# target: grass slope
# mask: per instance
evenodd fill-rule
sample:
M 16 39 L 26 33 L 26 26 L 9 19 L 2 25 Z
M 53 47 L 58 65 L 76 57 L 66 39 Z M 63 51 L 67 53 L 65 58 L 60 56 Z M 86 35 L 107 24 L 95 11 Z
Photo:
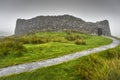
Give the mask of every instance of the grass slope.
M 84 57 L 69 61 L 70 62 L 65 62 L 61 64 L 48 67 L 47 67 L 40 69 L 34 70 L 36 71 L 21 73 L 22 74 L 17 74 L 5 77 L 1 77 L 0 80 L 120 80 L 120 52 L 119 54 L 120 50 L 120 45 L 115 48 L 100 52 L 96 54 L 93 54 L 85 56 Z
M 19 37 L 15 38 L 17 37 L 8 38 L 3 41 L 1 41 L 0 58 L 0 67 L 4 67 L 8 66 L 13 65 L 24 63 L 30 62 L 43 60 L 52 58 L 68 54 L 92 48 L 108 44 L 112 42 L 113 41 L 109 39 L 104 37 L 98 36 L 92 36 L 88 34 L 86 34 L 75 32 L 41 32 L 37 33 L 24 36 Z

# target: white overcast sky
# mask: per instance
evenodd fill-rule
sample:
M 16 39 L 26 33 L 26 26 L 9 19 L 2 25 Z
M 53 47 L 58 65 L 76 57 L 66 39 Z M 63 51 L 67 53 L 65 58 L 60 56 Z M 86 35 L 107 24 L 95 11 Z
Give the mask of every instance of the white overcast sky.
M 120 35 L 120 28 L 119 24 L 120 14 L 120 0 L 0 0 L 0 31 L 3 31 L 8 32 L 12 34 L 14 34 L 15 24 L 16 26 L 16 20 L 19 18 L 27 19 L 38 16 L 43 15 L 59 15 L 68 14 L 81 18 L 86 21 L 94 22 L 106 19 L 109 20 L 111 31 L 113 36 L 114 35 Z

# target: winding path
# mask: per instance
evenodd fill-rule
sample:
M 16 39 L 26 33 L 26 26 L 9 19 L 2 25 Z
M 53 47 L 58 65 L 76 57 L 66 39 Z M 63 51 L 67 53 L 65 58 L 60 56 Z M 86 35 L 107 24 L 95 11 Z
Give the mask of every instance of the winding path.
M 3 76 L 11 75 L 12 74 L 16 74 L 20 73 L 34 70 L 40 68 L 54 65 L 59 64 L 63 62 L 71 60 L 77 58 L 81 57 L 85 55 L 87 55 L 91 53 L 94 53 L 109 49 L 109 48 L 113 48 L 120 44 L 120 41 L 116 39 L 112 38 L 111 38 L 113 41 L 111 44 L 103 46 L 96 48 L 85 50 L 81 52 L 77 52 L 72 54 L 65 55 L 60 57 L 55 58 L 42 61 L 29 63 L 22 64 L 14 66 L 7 67 L 5 68 L 1 68 L 0 71 L 0 77 Z

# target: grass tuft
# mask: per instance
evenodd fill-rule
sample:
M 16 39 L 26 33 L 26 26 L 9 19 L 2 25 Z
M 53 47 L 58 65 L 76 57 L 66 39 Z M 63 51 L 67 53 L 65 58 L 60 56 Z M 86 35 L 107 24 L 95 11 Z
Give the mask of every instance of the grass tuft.
M 86 42 L 83 40 L 78 39 L 74 41 L 75 44 L 80 45 L 86 45 Z
M 19 57 L 23 55 L 26 51 L 26 49 L 23 44 L 23 43 L 20 42 L 14 39 L 10 38 L 7 38 L 3 40 L 0 44 L 0 57 L 5 57 L 6 56 L 13 55 L 17 57 Z

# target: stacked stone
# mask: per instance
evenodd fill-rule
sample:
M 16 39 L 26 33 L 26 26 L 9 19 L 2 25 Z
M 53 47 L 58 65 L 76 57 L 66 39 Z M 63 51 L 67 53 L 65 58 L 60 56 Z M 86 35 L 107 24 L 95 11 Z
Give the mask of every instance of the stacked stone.
M 58 31 L 71 30 L 81 32 L 86 32 L 91 34 L 95 34 L 97 35 L 100 31 L 97 31 L 101 29 L 101 34 L 101 35 L 110 36 L 111 34 L 108 21 L 106 20 L 94 23 L 90 22 L 86 22 L 83 20 L 79 18 L 73 16 L 67 15 L 63 15 L 61 16 L 40 16 L 30 19 L 27 20 L 23 19 L 18 19 L 16 24 L 15 33 L 16 36 L 22 35 L 35 32 L 44 31 Z

